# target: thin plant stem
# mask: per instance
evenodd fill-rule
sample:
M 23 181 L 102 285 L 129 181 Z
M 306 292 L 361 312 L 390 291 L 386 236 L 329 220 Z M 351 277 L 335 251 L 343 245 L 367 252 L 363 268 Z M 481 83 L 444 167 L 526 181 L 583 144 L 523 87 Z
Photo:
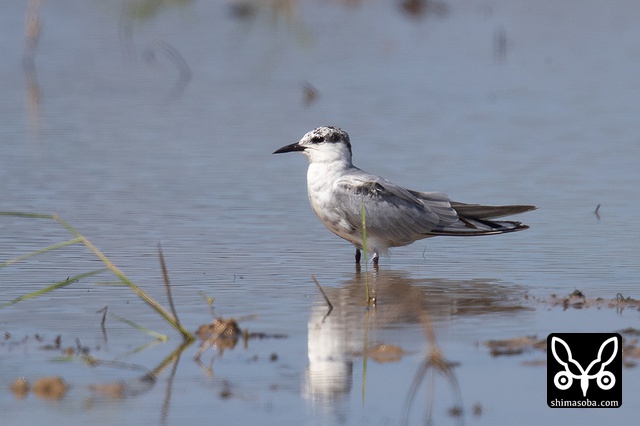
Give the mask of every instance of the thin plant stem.
M 81 279 L 101 273 L 107 271 L 107 268 L 102 268 L 100 269 L 70 277 L 65 280 L 57 282 L 51 285 L 39 290 L 27 294 L 0 305 L 0 309 L 17 303 L 26 300 L 37 297 L 41 295 L 49 292 L 66 286 Z
M 365 264 L 365 283 L 366 301 L 368 307 L 370 303 L 370 293 L 368 279 L 368 264 L 367 243 L 366 222 L 366 218 L 364 204 L 364 196 L 361 201 L 361 213 L 362 231 L 363 249 Z
M 161 246 L 158 242 L 158 249 L 161 266 L 168 302 L 172 313 L 178 326 L 182 328 L 182 326 L 179 320 L 173 301 L 168 273 Z
M 132 321 L 127 319 L 111 313 L 110 315 L 114 318 L 124 323 L 157 339 L 161 341 L 166 341 L 168 340 L 167 336 L 153 331 L 147 328 L 135 323 Z
M 320 285 L 318 281 L 312 273 L 311 277 L 315 284 L 317 286 L 325 300 L 329 308 L 329 312 L 331 312 L 332 309 L 333 311 L 333 306 L 328 297 L 321 286 Z
M 27 259 L 30 257 L 50 251 L 61 248 L 81 242 L 80 238 L 75 238 L 70 240 L 58 243 L 36 251 L 22 255 L 10 260 L 0 264 L 0 268 L 3 268 L 13 264 Z
M 1 213 L 0 211 L 0 216 L 8 216 L 26 218 L 52 219 L 54 218 L 53 215 L 49 214 L 30 213 L 28 212 L 20 212 L 2 211 Z
M 176 321 L 175 317 L 133 282 L 108 258 L 95 246 L 85 237 L 76 230 L 59 216 L 55 214 L 51 216 L 64 226 L 73 234 L 106 265 L 106 267 L 141 298 L 146 303 L 168 322 L 168 323 L 182 335 L 185 340 L 196 340 L 192 333 L 185 329 Z
M 194 335 L 183 327 L 178 320 L 169 290 L 167 290 L 171 307 L 173 314 L 169 312 L 133 282 L 105 255 L 84 236 L 59 216 L 55 214 L 43 214 L 23 212 L 12 212 L 0 211 L 0 216 L 8 216 L 25 218 L 52 219 L 57 221 L 77 238 L 55 244 L 28 254 L 20 256 L 0 264 L 0 268 L 4 267 L 23 260 L 35 255 L 74 244 L 81 243 L 90 250 L 105 264 L 106 268 L 78 275 L 56 283 L 43 289 L 28 294 L 1 305 L 0 308 L 14 304 L 20 301 L 35 297 L 45 293 L 67 285 L 82 278 L 90 276 L 109 270 L 115 275 L 163 318 L 175 329 L 180 333 L 185 341 L 195 341 Z M 166 270 L 161 253 L 161 262 L 166 285 L 168 286 L 168 281 Z
M 369 347 L 368 349 L 369 320 L 370 310 L 367 310 L 365 314 L 364 339 L 363 337 L 363 364 L 362 387 L 362 402 L 364 406 L 366 391 L 367 368 L 368 362 L 368 353 Z

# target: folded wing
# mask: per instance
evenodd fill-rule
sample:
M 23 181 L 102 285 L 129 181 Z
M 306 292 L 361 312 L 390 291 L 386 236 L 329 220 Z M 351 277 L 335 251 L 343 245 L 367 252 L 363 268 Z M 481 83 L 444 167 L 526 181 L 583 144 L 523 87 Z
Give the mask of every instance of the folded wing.
M 337 204 L 346 216 L 345 220 L 356 230 L 362 229 L 362 207 L 364 207 L 367 231 L 368 236 L 373 237 L 380 246 L 392 247 L 405 245 L 419 239 L 442 235 L 453 236 L 464 236 L 487 235 L 518 231 L 529 227 L 517 221 L 495 221 L 491 219 L 527 212 L 536 208 L 528 205 L 488 206 L 451 202 L 445 194 L 437 192 L 421 192 L 409 190 L 396 185 L 384 179 L 357 169 L 351 174 L 344 176 L 336 182 L 334 192 Z

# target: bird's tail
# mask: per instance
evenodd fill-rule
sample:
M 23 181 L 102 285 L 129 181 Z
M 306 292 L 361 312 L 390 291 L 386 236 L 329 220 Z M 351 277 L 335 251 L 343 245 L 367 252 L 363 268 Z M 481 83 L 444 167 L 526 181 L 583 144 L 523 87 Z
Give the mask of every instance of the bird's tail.
M 512 232 L 528 229 L 528 226 L 517 221 L 495 221 L 491 219 L 523 213 L 528 211 L 535 210 L 536 206 L 524 205 L 489 206 L 451 202 L 451 206 L 455 209 L 458 215 L 458 221 L 452 224 L 448 224 L 437 228 L 430 232 L 431 235 L 463 236 L 488 235 Z

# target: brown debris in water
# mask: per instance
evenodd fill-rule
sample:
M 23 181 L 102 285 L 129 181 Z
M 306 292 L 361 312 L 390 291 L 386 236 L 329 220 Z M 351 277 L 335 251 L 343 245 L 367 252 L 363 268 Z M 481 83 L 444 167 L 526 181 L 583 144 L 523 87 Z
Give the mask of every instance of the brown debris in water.
M 38 397 L 51 400 L 59 400 L 63 398 L 68 390 L 68 387 L 63 378 L 56 376 L 38 378 L 31 387 L 25 377 L 20 377 L 13 381 L 10 386 L 10 390 L 17 399 L 24 399 L 31 390 Z
M 629 368 L 636 367 L 640 358 L 640 342 L 639 338 L 640 334 L 640 330 L 629 326 L 628 328 L 616 331 L 623 336 L 622 343 L 623 365 Z
M 564 311 L 570 308 L 576 309 L 603 308 L 617 309 L 621 311 L 627 308 L 630 309 L 634 308 L 640 310 L 640 300 L 629 297 L 624 297 L 621 293 L 617 293 L 615 299 L 605 299 L 600 297 L 596 298 L 589 298 L 581 291 L 577 289 L 565 297 L 559 297 L 555 294 L 551 294 L 550 299 L 540 298 L 531 298 L 540 303 L 549 304 L 551 307 L 562 306 Z
M 367 349 L 365 352 L 352 352 L 352 355 L 358 357 L 363 356 L 369 358 L 378 363 L 397 362 L 401 360 L 403 356 L 407 355 L 407 352 L 403 350 L 399 345 L 379 344 Z
M 110 399 L 121 399 L 125 398 L 126 394 L 126 386 L 124 382 L 117 382 L 113 383 L 93 385 L 90 385 L 89 388 L 91 391 Z
M 491 356 L 496 357 L 505 355 L 508 356 L 519 355 L 534 351 L 539 351 L 546 352 L 547 346 L 547 339 L 539 340 L 534 336 L 519 337 L 501 340 L 489 340 L 483 343 L 490 349 Z M 629 327 L 624 329 L 615 331 L 622 336 L 622 349 L 623 365 L 627 368 L 632 368 L 637 366 L 640 361 L 640 330 L 632 327 Z M 526 360 L 521 363 L 525 366 L 542 366 L 546 365 L 546 358 L 544 359 Z
M 227 380 L 223 380 L 222 384 L 222 388 L 220 392 L 219 393 L 219 397 L 222 399 L 228 399 L 232 397 L 233 395 L 230 382 Z
M 51 351 L 58 352 L 67 357 L 71 357 L 76 355 L 85 356 L 91 352 L 91 348 L 82 345 L 77 338 L 76 341 L 76 346 L 69 346 L 63 347 L 62 342 L 62 337 L 59 333 L 52 341 L 38 333 L 32 335 L 27 335 L 20 339 L 16 339 L 10 332 L 6 331 L 4 334 L 5 339 L 0 341 L 0 348 L 5 348 L 10 351 L 15 349 L 17 347 L 22 347 L 26 350 L 30 349 L 30 344 L 33 340 L 39 344 L 36 348 L 43 351 Z
M 61 335 L 58 335 L 55 339 L 53 343 L 54 344 L 45 344 L 45 345 L 41 347 L 41 349 L 48 350 L 60 350 L 61 346 Z
M 209 342 L 209 345 L 215 345 L 221 349 L 233 348 L 237 343 L 239 338 L 243 333 L 235 319 L 225 319 L 218 317 L 211 323 L 202 325 L 197 329 L 196 334 L 199 338 L 205 342 Z
M 44 399 L 59 400 L 65 396 L 68 387 L 63 379 L 57 376 L 52 376 L 48 377 L 43 377 L 36 380 L 33 385 L 32 390 L 35 395 Z
M 462 407 L 458 405 L 454 405 L 448 409 L 448 415 L 452 417 L 462 417 L 463 413 L 463 409 Z
M 195 356 L 196 361 L 211 346 L 217 347 L 221 352 L 225 349 L 233 349 L 241 336 L 246 347 L 249 339 L 261 339 L 270 338 L 279 339 L 286 338 L 289 336 L 281 333 L 269 334 L 262 332 L 248 332 L 248 330 L 242 330 L 235 319 L 225 319 L 218 317 L 211 323 L 201 325 L 196 332 L 196 336 L 203 341 L 199 350 Z
M 482 415 L 483 409 L 483 408 L 480 402 L 475 402 L 472 408 L 472 412 L 474 416 L 479 417 Z
M 366 356 L 370 358 L 379 363 L 394 362 L 400 361 L 406 353 L 401 347 L 394 345 L 379 344 L 371 348 L 366 351 Z
M 546 339 L 541 340 L 534 336 L 523 336 L 514 338 L 498 340 L 489 340 L 484 343 L 490 350 L 491 356 L 495 357 L 500 356 L 507 356 L 518 355 L 536 349 L 546 350 Z
M 24 377 L 19 377 L 11 383 L 10 388 L 11 392 L 19 399 L 24 399 L 27 395 L 29 391 L 29 385 L 27 379 Z
M 226 349 L 233 349 L 236 345 L 240 337 L 243 333 L 235 319 L 225 319 L 218 317 L 211 323 L 201 325 L 196 332 L 196 336 L 202 340 L 202 343 L 194 358 L 198 361 L 205 351 L 212 346 L 217 347 L 221 354 Z
M 317 101 L 319 94 L 318 90 L 309 83 L 305 82 L 302 89 L 303 91 L 303 102 L 304 106 L 308 107 Z

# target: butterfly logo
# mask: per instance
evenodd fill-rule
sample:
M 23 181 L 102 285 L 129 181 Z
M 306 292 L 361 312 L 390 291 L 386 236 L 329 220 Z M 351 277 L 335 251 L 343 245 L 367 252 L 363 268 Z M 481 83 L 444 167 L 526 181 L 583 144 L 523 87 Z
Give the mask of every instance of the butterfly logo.
M 609 390 L 615 385 L 616 381 L 614 374 L 604 369 L 614 360 L 618 350 L 618 340 L 615 336 L 610 338 L 603 342 L 599 349 L 597 358 L 590 363 L 585 370 L 580 363 L 573 358 L 571 350 L 565 341 L 555 335 L 551 341 L 551 347 L 553 355 L 557 362 L 564 367 L 564 371 L 559 371 L 554 378 L 554 385 L 561 390 L 565 390 L 571 387 L 574 379 L 580 380 L 580 384 L 584 398 L 588 389 L 590 380 L 595 379 L 599 388 L 603 390 Z M 603 361 L 603 354 L 607 345 L 613 345 L 611 356 L 605 361 Z M 568 356 L 566 360 L 561 357 L 564 355 Z M 571 366 L 574 371 L 578 371 L 579 374 L 573 373 Z M 562 347 L 565 351 L 557 351 Z M 597 373 L 591 371 L 597 369 Z

